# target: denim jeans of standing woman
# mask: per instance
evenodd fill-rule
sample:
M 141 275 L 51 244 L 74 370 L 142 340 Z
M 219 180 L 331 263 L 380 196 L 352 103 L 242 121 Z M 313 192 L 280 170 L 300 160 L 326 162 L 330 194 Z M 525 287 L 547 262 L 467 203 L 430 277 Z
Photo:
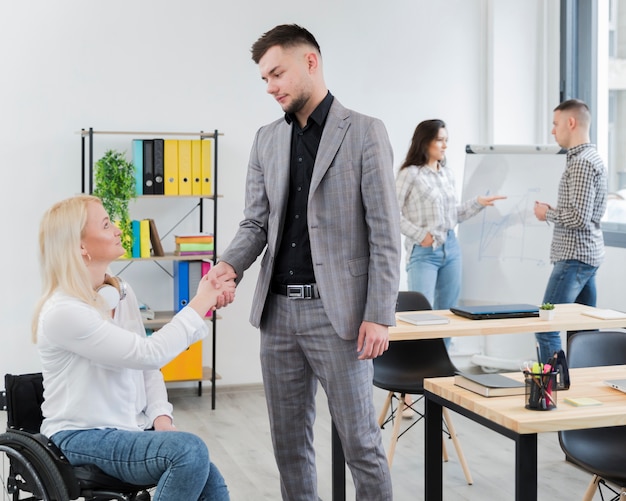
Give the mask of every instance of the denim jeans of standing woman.
M 138 484 L 157 484 L 156 491 L 152 497 L 153 501 L 230 501 L 228 490 L 221 474 L 215 465 L 210 462 L 208 450 L 203 440 L 193 434 L 180 431 L 128 431 L 112 429 L 62 431 L 53 435 L 52 440 L 61 450 L 72 465 L 93 464 L 109 475 L 129 483 Z
M 434 310 L 447 309 L 457 305 L 460 296 L 462 264 L 460 247 L 454 231 L 450 230 L 447 234 L 445 243 L 436 249 L 414 245 L 411 254 L 407 267 L 408 286 L 410 290 L 421 292 L 428 300 Z M 450 345 L 450 338 L 445 338 L 446 346 Z

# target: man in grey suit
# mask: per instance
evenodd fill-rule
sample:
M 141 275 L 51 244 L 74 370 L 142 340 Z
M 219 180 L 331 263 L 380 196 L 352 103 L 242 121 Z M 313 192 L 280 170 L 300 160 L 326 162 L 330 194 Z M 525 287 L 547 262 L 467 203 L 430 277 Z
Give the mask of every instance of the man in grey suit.
M 395 305 L 399 283 L 400 238 L 398 206 L 395 197 L 392 151 L 383 122 L 344 108 L 325 87 L 320 47 L 311 33 L 296 25 L 280 25 L 265 33 L 252 47 L 252 56 L 268 89 L 286 114 L 257 132 L 251 152 L 247 176 L 245 218 L 213 272 L 235 271 L 239 279 L 265 248 L 249 321 L 261 331 L 261 363 L 275 455 L 280 473 L 282 497 L 286 500 L 318 501 L 313 432 L 317 383 L 322 383 L 355 485 L 357 500 L 392 500 L 391 480 L 372 399 L 372 360 L 388 349 L 388 327 L 395 324 Z

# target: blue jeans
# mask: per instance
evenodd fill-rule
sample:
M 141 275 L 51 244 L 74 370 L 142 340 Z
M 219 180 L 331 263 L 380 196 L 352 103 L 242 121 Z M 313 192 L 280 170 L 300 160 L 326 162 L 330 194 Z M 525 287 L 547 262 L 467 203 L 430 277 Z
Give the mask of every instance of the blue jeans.
M 156 501 L 186 500 L 193 501 L 226 501 L 230 499 L 227 487 L 220 472 L 210 461 L 207 447 L 203 441 L 194 434 L 176 431 L 149 431 L 139 432 L 110 429 L 63 430 L 53 435 L 52 440 L 61 450 L 72 465 L 93 464 L 109 475 L 133 484 L 157 484 L 156 491 L 152 499 Z
M 596 292 L 595 275 L 598 268 L 576 260 L 563 260 L 555 263 L 545 291 L 543 301 L 555 304 L 562 303 L 577 303 L 596 307 Z M 560 334 L 557 330 L 556 332 L 536 333 L 535 335 L 539 346 L 541 359 L 545 363 L 557 351 L 562 349 Z
M 460 296 L 462 265 L 460 246 L 453 230 L 449 230 L 443 245 L 436 249 L 414 245 L 411 254 L 407 267 L 408 283 L 409 290 L 421 292 L 428 299 L 434 310 L 447 309 L 457 305 Z M 446 346 L 450 345 L 450 339 L 446 337 Z

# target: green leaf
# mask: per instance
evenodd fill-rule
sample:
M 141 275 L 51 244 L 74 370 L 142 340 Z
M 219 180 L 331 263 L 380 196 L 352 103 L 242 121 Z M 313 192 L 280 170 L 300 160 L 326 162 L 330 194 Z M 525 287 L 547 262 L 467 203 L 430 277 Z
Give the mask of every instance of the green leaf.
M 107 150 L 102 158 L 96 162 L 94 176 L 95 188 L 93 194 L 101 199 L 104 207 L 112 221 L 117 222 L 122 232 L 122 241 L 127 253 L 131 252 L 133 240 L 131 222 L 129 214 L 129 201 L 136 197 L 135 176 L 135 167 L 132 163 L 127 161 L 123 153 L 113 150 Z

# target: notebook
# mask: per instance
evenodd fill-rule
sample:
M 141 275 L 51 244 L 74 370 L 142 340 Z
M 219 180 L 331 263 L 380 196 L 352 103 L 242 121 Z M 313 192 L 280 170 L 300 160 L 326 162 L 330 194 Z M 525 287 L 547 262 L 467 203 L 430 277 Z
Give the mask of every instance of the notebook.
M 537 305 L 525 304 L 500 304 L 498 305 L 483 305 L 473 306 L 453 307 L 449 310 L 455 314 L 463 317 L 476 320 L 487 319 L 512 318 L 535 317 L 539 317 L 539 309 Z
M 501 396 L 520 395 L 525 393 L 525 383 L 513 379 L 501 374 L 495 373 L 477 374 L 457 373 L 454 378 L 454 384 L 461 387 L 482 395 L 486 397 Z
M 626 393 L 626 379 L 614 379 L 612 380 L 607 380 L 603 381 L 604 384 L 620 391 Z
M 620 311 L 609 309 L 597 309 L 593 310 L 583 310 L 581 313 L 584 315 L 596 318 L 603 319 L 626 319 L 626 313 Z
M 428 325 L 445 324 L 449 323 L 449 319 L 443 316 L 438 315 L 430 313 L 418 312 L 406 312 L 402 313 L 398 313 L 396 318 L 405 322 L 410 323 L 414 325 Z

